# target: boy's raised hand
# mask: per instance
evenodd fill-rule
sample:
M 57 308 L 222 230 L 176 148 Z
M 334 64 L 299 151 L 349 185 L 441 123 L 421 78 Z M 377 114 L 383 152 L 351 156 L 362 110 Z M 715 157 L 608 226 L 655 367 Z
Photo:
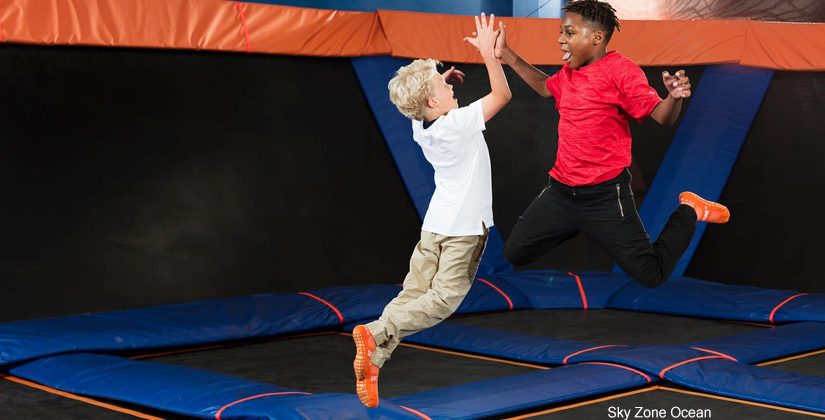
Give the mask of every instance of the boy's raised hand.
M 489 23 L 487 20 L 484 13 L 483 12 L 480 17 L 475 15 L 476 32 L 473 33 L 474 37 L 465 37 L 463 40 L 469 43 L 479 50 L 482 55 L 493 55 L 497 38 L 499 31 L 493 29 L 494 16 L 491 13 Z
M 462 71 L 458 70 L 453 66 L 451 68 L 444 72 L 442 75 L 444 79 L 447 83 L 452 83 L 456 82 L 463 85 L 463 80 L 465 75 Z
M 686 98 L 691 96 L 691 86 L 688 78 L 685 74 L 684 70 L 679 70 L 673 75 L 671 75 L 666 71 L 662 73 L 663 81 L 671 96 L 676 99 Z
M 501 59 L 503 51 L 509 48 L 506 38 L 506 29 L 504 23 L 500 21 L 499 24 L 499 35 L 496 41 L 495 46 L 494 53 L 497 58 Z

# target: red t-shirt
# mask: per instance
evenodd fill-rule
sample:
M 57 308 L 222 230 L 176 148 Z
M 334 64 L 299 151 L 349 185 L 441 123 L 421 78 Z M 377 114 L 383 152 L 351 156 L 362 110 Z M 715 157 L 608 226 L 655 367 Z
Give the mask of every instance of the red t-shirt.
M 574 186 L 593 185 L 613 178 L 631 164 L 631 138 L 629 123 L 631 117 L 641 122 L 648 117 L 662 100 L 649 84 L 641 68 L 629 59 L 614 51 L 593 63 L 575 70 L 565 64 L 562 69 L 547 79 L 546 86 L 555 99 L 560 114 L 558 151 L 555 165 L 550 172 L 550 176 L 567 185 Z

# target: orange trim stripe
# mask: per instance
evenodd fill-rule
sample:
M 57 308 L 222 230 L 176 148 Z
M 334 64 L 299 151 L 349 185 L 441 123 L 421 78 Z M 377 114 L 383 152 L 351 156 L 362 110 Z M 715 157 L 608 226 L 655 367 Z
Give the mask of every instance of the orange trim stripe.
M 776 327 L 774 325 L 758 323 L 740 321 L 732 320 L 722 320 L 722 321 L 730 323 L 734 323 L 746 325 L 750 325 L 767 328 L 772 328 Z
M 279 393 L 270 393 L 257 395 L 245 398 L 231 403 L 224 406 L 217 411 L 215 415 L 216 420 L 221 420 L 220 415 L 224 410 L 233 405 L 250 400 L 268 396 L 281 395 L 295 394 L 306 395 L 312 395 L 311 393 L 299 392 L 281 392 Z
M 774 308 L 770 315 L 769 320 L 772 323 L 774 323 L 774 316 L 777 311 L 780 307 L 784 305 L 791 300 L 796 298 L 800 296 L 806 295 L 809 293 L 801 293 L 787 299 Z
M 490 282 L 481 278 L 478 278 L 478 280 L 488 285 L 494 289 L 503 296 L 507 301 L 509 305 L 509 309 L 512 310 L 513 308 L 513 304 L 510 298 L 501 290 Z
M 633 372 L 640 375 L 646 379 L 649 384 L 651 382 L 651 378 L 646 374 L 638 370 L 625 366 L 617 364 L 598 362 L 586 362 L 580 364 L 590 364 L 603 365 L 617 367 Z
M 420 412 L 416 410 L 403 406 L 400 405 L 398 406 L 404 409 L 417 415 L 426 420 L 432 420 L 431 418 Z
M 308 296 L 313 298 L 323 303 L 332 309 L 337 315 L 341 324 L 344 322 L 344 318 L 341 312 L 331 304 L 325 300 L 311 294 L 303 292 L 300 292 L 299 294 Z
M 705 356 L 687 360 L 673 365 L 662 370 L 659 374 L 660 378 L 664 379 L 664 374 L 668 371 L 679 366 L 696 361 L 710 359 L 721 359 L 725 357 L 719 356 Z
M 588 306 L 586 297 L 581 280 L 579 276 L 572 273 L 573 272 L 568 272 L 568 274 L 572 276 L 576 279 L 580 293 L 582 297 L 583 307 L 583 309 L 587 310 Z
M 606 345 L 602 346 L 594 347 L 579 351 L 569 355 L 563 359 L 563 364 L 567 364 L 568 359 L 582 353 L 603 348 L 618 346 L 621 346 L 626 347 L 626 345 Z
M 520 420 L 537 416 L 566 410 L 589 405 L 620 398 L 645 392 L 653 391 L 659 388 L 658 386 L 651 386 L 651 387 L 628 392 L 620 394 L 612 395 L 598 399 L 586 401 L 570 405 L 550 409 L 539 412 L 526 414 L 520 416 L 504 419 L 507 420 Z
M 242 25 L 245 37 L 247 48 L 247 54 L 251 53 L 251 45 L 249 33 L 244 13 L 240 2 L 236 2 Z
M 542 370 L 549 370 L 550 368 L 546 366 L 517 362 L 505 359 L 492 358 L 473 354 L 453 351 L 430 347 L 406 343 L 402 341 L 399 345 L 402 346 L 419 349 L 447 354 L 476 359 L 514 365 L 527 367 Z M 353 335 L 350 333 L 339 332 L 338 334 L 349 336 Z
M 153 416 L 102 402 L 89 398 L 84 397 L 45 386 L 19 378 L 12 376 L 4 376 L 2 377 L 7 380 L 47 392 L 64 397 L 83 402 L 100 407 L 130 415 L 147 420 L 165 420 L 162 418 Z
M 734 358 L 723 353 L 709 350 L 701 348 L 695 347 L 690 347 L 693 349 L 717 355 L 730 360 L 739 362 L 738 361 L 738 360 Z
M 825 349 L 797 355 L 789 357 L 776 360 L 769 361 L 761 363 L 757 363 L 756 366 L 765 366 L 784 362 L 801 358 L 813 356 L 820 354 L 825 353 Z

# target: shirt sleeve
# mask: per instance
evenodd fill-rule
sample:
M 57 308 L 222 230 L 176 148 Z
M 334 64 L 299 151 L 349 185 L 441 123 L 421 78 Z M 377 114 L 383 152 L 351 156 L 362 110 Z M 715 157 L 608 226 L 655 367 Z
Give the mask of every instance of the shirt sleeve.
M 650 86 L 644 73 L 641 68 L 630 60 L 624 60 L 624 64 L 616 68 L 615 77 L 616 85 L 619 92 L 619 102 L 621 107 L 632 117 L 641 122 L 650 116 L 658 104 L 662 101 L 655 89 Z
M 446 117 L 444 128 L 448 127 L 460 133 L 470 136 L 483 131 L 486 129 L 481 101 L 480 99 L 467 106 L 450 111 Z

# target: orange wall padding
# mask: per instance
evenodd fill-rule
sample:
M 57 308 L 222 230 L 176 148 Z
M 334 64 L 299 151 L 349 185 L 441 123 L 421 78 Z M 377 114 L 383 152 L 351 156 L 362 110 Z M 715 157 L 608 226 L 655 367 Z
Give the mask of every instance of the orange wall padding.
M 432 58 L 455 63 L 481 63 L 478 53 L 462 39 L 474 31 L 472 17 L 382 10 L 375 13 L 336 11 L 217 0 L 4 0 L 0 5 L 0 42 L 57 45 L 83 45 L 191 49 L 332 57 L 387 55 L 409 58 Z M 825 24 L 769 23 L 740 20 L 706 20 L 702 21 L 624 21 L 620 32 L 615 33 L 608 49 L 619 51 L 643 66 L 672 66 L 729 63 L 784 70 L 825 70 Z M 498 18 L 507 25 L 508 39 L 515 50 L 532 65 L 562 65 L 557 42 L 559 19 Z
M 390 54 L 389 47 L 375 13 L 348 12 L 212 0 L 5 0 L 0 3 L 0 26 L 2 42 L 33 44 L 111 46 L 213 50 L 313 56 L 352 56 Z

